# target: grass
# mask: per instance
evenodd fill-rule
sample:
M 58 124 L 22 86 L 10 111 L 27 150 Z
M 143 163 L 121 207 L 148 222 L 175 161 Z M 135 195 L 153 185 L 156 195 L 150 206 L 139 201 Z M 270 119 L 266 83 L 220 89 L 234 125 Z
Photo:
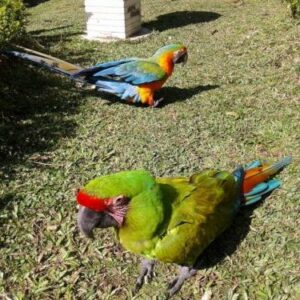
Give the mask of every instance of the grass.
M 85 240 L 77 231 L 76 222 L 75 190 L 97 175 L 128 169 L 145 168 L 157 176 L 172 175 L 187 175 L 199 169 L 215 167 L 232 170 L 238 165 L 258 158 L 275 160 L 285 155 L 293 155 L 294 163 L 279 175 L 283 182 L 283 188 L 275 192 L 258 207 L 241 212 L 228 232 L 208 249 L 206 256 L 207 267 L 186 283 L 175 299 L 200 299 L 206 290 L 211 290 L 213 299 L 296 299 L 299 294 L 299 218 L 300 178 L 299 174 L 300 122 L 300 43 L 299 24 L 289 18 L 285 5 L 279 1 L 184 0 L 142 1 L 144 26 L 154 30 L 150 38 L 136 42 L 120 42 L 109 44 L 90 42 L 80 39 L 84 29 L 83 1 L 76 0 L 48 0 L 29 8 L 28 30 L 35 39 L 29 43 L 36 49 L 85 66 L 101 61 L 133 56 L 149 56 L 162 45 L 178 41 L 188 44 L 190 54 L 188 64 L 183 68 L 177 68 L 162 92 L 166 99 L 162 108 L 152 109 L 132 106 L 109 100 L 106 96 L 76 89 L 69 81 L 46 71 L 2 59 L 0 90 L 1 113 L 0 136 L 1 141 L 0 226 L 0 298 L 27 299 L 132 299 L 131 290 L 138 272 L 138 257 L 123 250 L 114 240 L 112 230 L 98 231 L 94 241 Z M 151 284 L 145 285 L 135 299 L 162 299 L 167 282 L 174 277 L 175 266 L 158 264 L 156 277 Z

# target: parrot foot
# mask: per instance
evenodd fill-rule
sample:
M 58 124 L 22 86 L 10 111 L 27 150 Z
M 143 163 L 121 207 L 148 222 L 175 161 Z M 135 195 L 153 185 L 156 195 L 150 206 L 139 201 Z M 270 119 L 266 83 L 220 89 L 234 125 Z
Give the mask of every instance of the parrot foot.
M 164 99 L 163 97 L 159 99 L 154 101 L 153 106 L 152 104 L 152 108 L 156 108 Z
M 145 282 L 151 281 L 153 277 L 153 270 L 155 262 L 156 261 L 151 260 L 143 259 L 141 263 L 140 268 L 141 269 L 139 277 L 137 279 L 134 291 L 134 295 L 135 294 L 138 292 Z
M 169 283 L 166 298 L 168 299 L 170 298 L 180 290 L 184 282 L 188 279 L 196 274 L 197 270 L 193 268 L 184 266 L 180 266 L 179 269 L 179 275 Z

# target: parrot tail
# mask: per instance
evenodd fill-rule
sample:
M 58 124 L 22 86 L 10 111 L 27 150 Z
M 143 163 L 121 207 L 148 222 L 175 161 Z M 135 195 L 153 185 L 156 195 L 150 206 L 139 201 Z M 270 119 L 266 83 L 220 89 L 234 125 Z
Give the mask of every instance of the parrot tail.
M 244 175 L 242 187 L 243 194 L 244 198 L 242 201 L 241 206 L 247 206 L 255 203 L 259 201 L 266 195 L 271 192 L 275 189 L 281 187 L 281 181 L 278 179 L 273 179 L 272 177 L 285 167 L 291 163 L 292 159 L 291 157 L 285 157 L 277 162 L 271 165 L 262 163 L 258 160 L 254 161 L 246 166 L 244 170 Z
M 58 73 L 71 78 L 73 74 L 78 72 L 83 69 L 76 65 L 67 62 L 62 60 L 40 52 L 22 47 L 18 46 L 24 52 L 16 51 L 6 51 L 0 52 L 9 57 L 18 58 L 27 61 L 33 64 L 41 66 Z

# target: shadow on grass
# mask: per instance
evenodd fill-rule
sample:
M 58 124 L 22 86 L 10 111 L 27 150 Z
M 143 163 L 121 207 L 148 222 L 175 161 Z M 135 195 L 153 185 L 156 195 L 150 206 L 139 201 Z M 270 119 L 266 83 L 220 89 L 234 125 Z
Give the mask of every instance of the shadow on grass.
M 11 205 L 12 203 L 21 202 L 22 198 L 12 193 L 8 192 L 0 197 L 0 249 L 8 246 L 5 242 L 3 238 L 6 235 L 3 231 L 2 227 L 11 220 L 12 211 L 12 207 Z M 6 209 L 7 208 L 3 215 L 2 211 Z
M 63 137 L 72 136 L 76 123 L 69 117 L 77 112 L 78 102 L 76 98 L 79 94 L 75 87 L 69 82 L 48 72 L 44 72 L 38 68 L 25 65 L 19 61 L 12 61 L 0 57 L 0 126 L 0 169 L 4 182 L 14 176 L 13 171 L 13 166 L 20 163 L 24 162 L 28 157 L 33 155 L 42 156 L 44 152 L 54 149 L 58 141 Z
M 25 6 L 29 8 L 32 7 L 36 6 L 40 4 L 49 1 L 47 0 L 24 0 L 24 2 Z
M 64 43 L 71 40 L 73 36 L 77 36 L 83 34 L 83 32 L 81 31 L 76 31 L 68 33 L 62 32 L 57 34 L 47 35 L 46 34 L 44 35 L 38 34 L 40 35 L 33 35 L 34 39 L 35 39 L 42 45 L 47 45 L 47 47 L 52 47 L 50 46 L 55 45 L 60 42 L 64 42 Z
M 219 87 L 219 85 L 212 85 L 200 86 L 202 85 L 194 87 L 189 88 L 167 87 L 163 87 L 156 95 L 156 100 L 162 97 L 165 99 L 158 105 L 157 109 L 158 109 L 176 102 L 184 101 L 199 93 L 215 89 Z M 137 107 L 148 108 L 148 106 L 140 104 L 132 104 L 125 101 L 111 94 L 106 93 L 94 90 L 88 91 L 88 90 L 83 92 L 94 97 L 100 96 L 104 99 L 108 101 L 106 105 L 112 105 L 118 103 L 123 105 L 125 104 L 129 105 L 133 105 Z
M 28 33 L 34 37 L 36 37 L 42 34 L 44 34 L 48 32 L 53 32 L 53 31 L 69 29 L 69 28 L 73 26 L 69 25 L 64 25 L 66 26 L 53 27 L 49 28 L 45 29 L 47 28 L 42 29 L 29 31 Z
M 164 87 L 159 93 L 159 97 L 163 97 L 165 99 L 164 100 L 159 107 L 163 107 L 176 102 L 180 101 L 184 101 L 188 99 L 197 94 L 207 91 L 219 88 L 219 85 L 206 85 L 204 86 L 201 85 L 197 86 L 188 88 L 168 87 Z
M 22 201 L 22 199 L 15 196 L 15 194 L 9 192 L 5 194 L 0 197 L 0 229 L 4 224 L 5 222 L 3 217 L 1 217 L 1 211 L 3 210 L 12 203 L 14 203 Z M 0 249 L 1 247 L 1 241 L 0 243 Z
M 4 209 L 9 203 L 15 201 L 15 197 L 14 194 L 10 193 L 6 194 L 4 196 L 0 197 L 0 211 Z M 1 217 L 0 219 L 0 228 L 1 226 Z
M 28 38 L 22 41 L 22 45 L 27 48 L 36 50 L 42 53 L 53 56 L 57 58 L 61 59 L 73 64 L 84 65 L 85 63 L 90 64 L 90 56 L 99 50 L 92 48 L 85 48 L 81 51 L 77 51 L 79 50 L 70 48 L 66 50 L 63 44 L 71 40 L 75 37 L 80 37 L 85 32 L 79 31 L 74 31 L 70 32 L 68 31 L 71 26 L 67 25 L 68 26 L 61 26 L 53 28 L 36 30 L 29 32 Z M 59 46 L 61 42 L 61 48 Z M 51 49 L 51 52 L 48 50 Z
M 33 7 L 45 2 L 49 1 L 47 0 L 24 0 L 24 3 L 27 8 Z
M 162 31 L 174 28 L 183 27 L 192 24 L 203 23 L 213 21 L 217 19 L 222 15 L 214 12 L 200 11 L 178 11 L 158 16 L 155 20 L 142 24 L 147 28 Z
M 66 29 L 70 26 L 61 26 L 63 27 L 52 28 L 48 30 L 38 30 L 30 32 L 30 39 L 23 41 L 23 45 L 26 47 L 31 48 L 33 43 L 35 49 L 37 44 L 40 48 L 44 48 L 46 49 L 41 51 L 43 52 L 47 52 L 47 50 L 53 46 L 57 46 L 60 43 L 64 43 L 70 41 L 75 36 L 79 36 L 83 34 L 83 32 L 81 31 L 77 31 L 67 32 L 63 30 Z M 64 51 L 60 50 L 61 52 L 56 55 L 62 56 L 64 55 Z M 49 31 L 49 33 L 53 31 L 56 32 L 51 34 L 46 33 Z M 69 56 L 68 52 L 65 54 Z M 62 58 L 64 57 L 60 57 L 58 58 Z

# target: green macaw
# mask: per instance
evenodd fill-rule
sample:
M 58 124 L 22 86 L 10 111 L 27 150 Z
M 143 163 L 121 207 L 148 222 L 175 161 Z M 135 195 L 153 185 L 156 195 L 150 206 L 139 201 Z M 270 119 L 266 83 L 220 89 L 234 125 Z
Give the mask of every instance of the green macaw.
M 142 262 L 140 275 L 137 280 L 136 291 L 142 286 L 146 277 L 151 277 L 155 259 L 167 263 L 177 263 L 180 267 L 179 276 L 172 281 L 168 293 L 170 297 L 179 290 L 185 280 L 196 273 L 195 265 L 205 248 L 231 224 L 240 207 L 257 202 L 273 190 L 279 187 L 281 183 L 278 179 L 269 179 L 292 161 L 289 156 L 272 165 L 264 164 L 256 160 L 244 168 L 240 167 L 232 173 L 216 170 L 207 170 L 194 174 L 190 177 L 162 178 L 154 178 L 149 172 L 142 170 L 121 172 L 92 180 L 77 193 L 77 201 L 80 206 L 78 214 L 78 226 L 84 235 L 91 237 L 93 229 L 97 227 L 103 228 L 112 226 L 116 228 L 117 237 L 123 247 L 146 258 Z

